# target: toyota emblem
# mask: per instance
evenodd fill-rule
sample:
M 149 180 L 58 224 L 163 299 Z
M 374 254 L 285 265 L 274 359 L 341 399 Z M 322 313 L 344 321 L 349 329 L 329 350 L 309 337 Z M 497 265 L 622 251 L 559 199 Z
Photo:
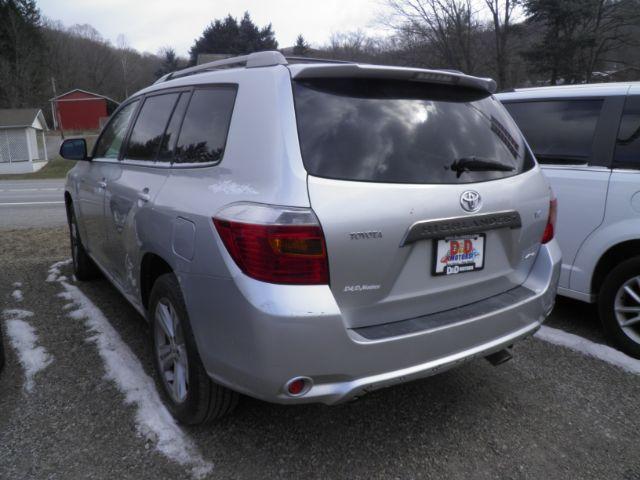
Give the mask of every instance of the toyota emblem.
M 468 212 L 474 212 L 480 209 L 481 205 L 481 197 L 479 193 L 475 191 L 471 190 L 467 190 L 462 193 L 460 199 L 460 204 L 463 209 Z

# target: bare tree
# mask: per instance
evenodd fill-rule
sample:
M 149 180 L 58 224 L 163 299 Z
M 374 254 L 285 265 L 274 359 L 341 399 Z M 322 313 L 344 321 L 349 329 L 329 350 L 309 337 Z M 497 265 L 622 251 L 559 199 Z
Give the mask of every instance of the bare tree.
M 519 0 L 484 0 L 485 3 L 491 15 L 493 26 L 493 31 L 495 38 L 495 52 L 496 70 L 498 87 L 502 89 L 506 87 L 507 83 L 507 74 L 510 62 L 509 38 L 516 11 L 519 5 Z
M 441 66 L 463 70 L 468 73 L 472 73 L 476 70 L 477 56 L 474 46 L 474 38 L 479 29 L 479 22 L 473 0 L 388 0 L 388 5 L 393 13 L 390 26 L 394 28 L 399 35 L 415 40 L 420 40 L 438 52 L 440 58 Z
M 119 34 L 116 41 L 117 54 L 119 58 L 122 70 L 122 84 L 124 88 L 124 98 L 129 97 L 129 71 L 131 62 L 134 52 L 130 47 L 127 39 L 124 34 Z
M 375 40 L 369 37 L 362 30 L 358 30 L 353 32 L 332 34 L 329 42 L 328 49 L 333 58 L 356 61 L 369 61 L 371 56 L 375 55 L 376 49 Z
M 154 73 L 160 65 L 160 58 L 151 54 L 141 54 L 129 47 L 122 37 L 117 42 L 117 48 L 113 47 L 94 29 L 88 26 L 74 26 L 66 29 L 60 22 L 45 21 L 43 31 L 47 48 L 46 62 L 47 78 L 51 76 L 55 77 L 60 93 L 76 88 L 80 88 L 105 95 L 118 100 L 124 99 L 134 91 L 150 84 L 155 80 Z
M 104 39 L 100 33 L 92 26 L 88 24 L 75 24 L 67 29 L 68 33 L 76 37 L 85 39 L 90 40 L 95 42 L 104 43 Z

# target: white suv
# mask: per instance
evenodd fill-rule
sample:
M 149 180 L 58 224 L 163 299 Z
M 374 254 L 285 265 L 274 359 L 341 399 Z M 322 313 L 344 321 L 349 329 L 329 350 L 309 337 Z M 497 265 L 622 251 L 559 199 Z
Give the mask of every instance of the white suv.
M 640 85 L 628 83 L 609 84 L 551 87 L 524 89 L 498 95 L 520 127 L 531 146 L 559 201 L 557 233 L 563 256 L 559 293 L 575 299 L 598 304 L 600 316 L 607 335 L 625 352 L 640 358 Z

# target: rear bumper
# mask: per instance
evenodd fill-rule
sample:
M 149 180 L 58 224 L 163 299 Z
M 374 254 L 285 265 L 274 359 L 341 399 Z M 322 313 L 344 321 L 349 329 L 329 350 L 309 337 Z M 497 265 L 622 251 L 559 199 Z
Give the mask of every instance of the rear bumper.
M 280 403 L 339 403 L 388 386 L 432 375 L 474 358 L 486 356 L 533 334 L 539 327 L 553 307 L 560 270 L 561 255 L 556 241 L 542 246 L 529 276 L 521 288 L 527 289 L 526 295 L 514 296 L 512 301 L 492 304 L 496 308 L 488 309 L 479 303 L 447 321 L 417 323 L 421 328 L 408 329 L 404 324 L 395 336 L 393 328 L 388 330 L 390 337 L 345 328 L 340 312 L 328 287 L 270 285 L 237 277 L 232 279 L 184 275 L 180 278 L 201 358 L 209 374 L 214 380 L 242 393 L 268 401 Z M 299 376 L 312 378 L 313 386 L 301 397 L 289 397 L 283 387 L 289 379 Z

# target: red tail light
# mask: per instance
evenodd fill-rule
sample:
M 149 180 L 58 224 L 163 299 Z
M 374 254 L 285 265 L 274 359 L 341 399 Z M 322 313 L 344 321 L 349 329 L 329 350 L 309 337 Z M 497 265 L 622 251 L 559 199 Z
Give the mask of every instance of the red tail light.
M 541 243 L 544 244 L 550 242 L 554 237 L 555 231 L 555 227 L 557 216 L 557 199 L 553 195 L 550 204 L 549 213 L 547 222 L 542 238 Z
M 308 285 L 313 284 L 328 284 L 329 279 L 327 255 L 323 233 L 313 213 L 307 209 L 287 208 L 253 204 L 235 204 L 221 212 L 212 220 L 227 250 L 239 268 L 247 275 L 258 280 L 272 283 Z

